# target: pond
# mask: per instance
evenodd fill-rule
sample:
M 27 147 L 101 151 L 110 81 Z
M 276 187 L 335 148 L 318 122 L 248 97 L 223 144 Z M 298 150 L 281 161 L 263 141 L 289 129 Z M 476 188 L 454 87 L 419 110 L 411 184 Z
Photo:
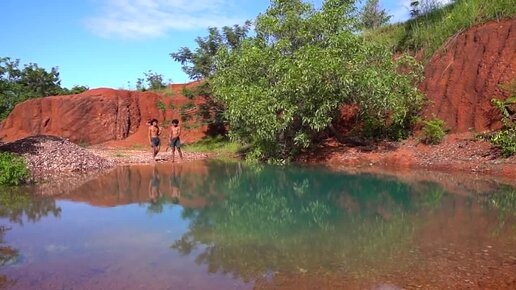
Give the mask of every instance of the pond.
M 33 188 L 0 189 L 0 288 L 8 289 L 406 289 L 516 289 L 516 188 L 488 180 L 478 181 L 444 176 L 441 183 L 411 176 L 405 178 L 374 174 L 338 172 L 316 167 L 280 167 L 217 161 L 200 161 L 171 165 L 120 167 L 52 197 L 32 195 Z

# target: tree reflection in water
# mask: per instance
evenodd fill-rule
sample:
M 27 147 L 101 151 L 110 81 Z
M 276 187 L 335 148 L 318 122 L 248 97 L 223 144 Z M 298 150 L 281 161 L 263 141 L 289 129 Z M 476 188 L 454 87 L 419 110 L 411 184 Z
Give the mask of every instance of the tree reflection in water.
M 50 197 L 36 196 L 30 195 L 30 188 L 16 187 L 8 187 L 4 188 L 0 188 L 0 217 L 7 218 L 13 223 L 23 224 L 23 217 L 30 222 L 37 222 L 42 218 L 51 214 L 55 217 L 59 217 L 61 212 L 60 208 L 56 206 L 55 198 Z
M 55 217 L 59 217 L 61 210 L 56 204 L 55 199 L 48 197 L 34 197 L 27 192 L 31 189 L 20 187 L 2 187 L 0 190 L 0 218 L 7 218 L 12 223 L 23 224 L 24 217 L 30 222 L 38 222 L 41 218 L 51 214 Z M 13 262 L 19 257 L 19 251 L 5 244 L 4 239 L 4 234 L 10 229 L 0 224 L 0 267 L 4 266 Z M 16 282 L 9 279 L 5 275 L 0 275 L 0 288 L 7 288 Z
M 442 190 L 435 184 L 423 184 L 418 190 L 395 179 L 380 178 L 373 175 L 348 175 L 317 169 L 262 166 L 246 166 L 216 162 L 209 165 L 210 180 L 189 189 L 189 193 L 193 195 L 209 192 L 214 197 L 209 204 L 201 208 L 184 208 L 183 218 L 190 220 L 189 231 L 172 244 L 172 248 L 185 255 L 191 254 L 194 250 L 201 251 L 196 258 L 197 263 L 207 265 L 210 272 L 230 273 L 246 281 L 258 279 L 271 272 L 298 272 L 326 269 L 340 269 L 349 273 L 369 270 L 372 265 L 380 265 L 384 268 L 390 265 L 399 269 L 409 267 L 409 263 L 404 264 L 404 255 L 415 252 L 413 240 L 415 229 L 420 220 L 415 212 L 421 208 L 438 206 L 444 196 Z
M 4 245 L 4 238 L 5 232 L 9 229 L 5 227 L 0 225 L 0 267 L 1 267 L 15 260 L 18 256 L 18 251 L 9 246 Z M 8 277 L 4 275 L 0 275 L 0 289 L 6 288 L 9 286 L 13 285 L 14 281 L 8 279 Z

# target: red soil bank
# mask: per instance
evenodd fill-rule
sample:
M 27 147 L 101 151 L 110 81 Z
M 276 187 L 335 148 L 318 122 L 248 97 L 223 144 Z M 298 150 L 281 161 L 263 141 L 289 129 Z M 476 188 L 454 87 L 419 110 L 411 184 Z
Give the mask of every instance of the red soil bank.
M 64 137 L 75 143 L 92 145 L 110 141 L 111 145 L 147 145 L 147 128 L 146 123 L 149 118 L 156 118 L 161 122 L 175 118 L 180 119 L 180 109 L 182 105 L 193 101 L 179 94 L 184 85 L 175 85 L 171 88 L 174 92 L 172 98 L 151 92 L 142 92 L 108 89 L 103 88 L 90 90 L 77 95 L 54 96 L 29 100 L 17 105 L 13 111 L 4 122 L 0 124 L 0 138 L 4 143 L 33 135 L 52 135 Z M 206 126 L 197 125 L 195 129 L 187 130 L 183 125 L 183 140 L 187 142 L 195 141 L 205 136 Z M 158 110 L 157 102 L 162 102 L 166 107 L 165 111 Z M 192 102 L 196 104 L 204 103 L 202 99 L 196 99 Z M 194 115 L 196 109 L 189 109 L 188 114 Z M 195 117 L 190 123 L 196 123 Z
M 444 48 L 435 54 L 425 68 L 425 80 L 421 88 L 431 102 L 424 112 L 425 117 L 430 118 L 434 115 L 444 120 L 451 131 L 459 133 L 471 130 L 478 132 L 497 129 L 501 128 L 500 113 L 490 104 L 493 98 L 505 99 L 510 95 L 499 88 L 500 84 L 506 84 L 515 79 L 516 75 L 516 18 L 497 22 L 490 22 L 486 24 L 474 27 L 450 39 Z

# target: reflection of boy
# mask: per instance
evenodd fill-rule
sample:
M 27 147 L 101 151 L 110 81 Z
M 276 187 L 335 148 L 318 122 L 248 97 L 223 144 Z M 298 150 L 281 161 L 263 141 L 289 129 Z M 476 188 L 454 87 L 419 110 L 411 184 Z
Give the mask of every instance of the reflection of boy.
M 175 158 L 175 153 L 176 147 L 178 152 L 181 159 L 183 159 L 181 148 L 180 149 L 181 144 L 180 140 L 181 128 L 179 125 L 179 121 L 177 119 L 173 119 L 175 120 L 172 120 L 172 125 L 170 131 L 170 141 L 169 145 L 172 149 L 172 162 L 174 162 Z
M 171 178 L 170 176 L 171 195 L 171 199 L 172 203 L 177 204 L 179 203 L 179 199 L 181 195 L 181 194 L 179 186 L 178 175 L 180 175 L 180 173 L 177 173 L 176 175 L 176 169 L 174 166 L 173 170 Z
M 151 202 L 153 203 L 157 201 L 160 195 L 160 190 L 159 192 L 160 185 L 160 181 L 158 173 L 156 168 L 154 168 L 153 173 L 153 174 L 150 179 L 149 184 L 149 197 Z

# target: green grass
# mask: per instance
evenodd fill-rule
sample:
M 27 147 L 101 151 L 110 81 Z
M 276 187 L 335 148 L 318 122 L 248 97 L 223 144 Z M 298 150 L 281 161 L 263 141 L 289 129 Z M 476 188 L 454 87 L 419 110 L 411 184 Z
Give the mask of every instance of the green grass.
M 169 97 L 174 97 L 176 95 L 174 91 L 170 88 L 167 87 L 165 88 L 150 90 L 153 92 Z
M 220 136 L 215 137 L 211 137 L 205 138 L 200 141 L 191 144 L 185 145 L 185 148 L 190 151 L 199 152 L 211 152 L 220 154 L 225 155 L 229 155 L 236 154 L 240 150 L 241 146 L 240 144 L 234 142 L 230 142 L 227 138 Z
M 453 4 L 449 5 L 401 24 L 396 24 L 388 26 L 372 31 L 365 32 L 365 39 L 374 41 L 388 46 L 397 51 L 415 51 L 424 50 L 424 59 L 427 60 L 453 36 L 475 25 L 484 23 L 493 20 L 500 20 L 505 18 L 516 17 L 516 7 L 513 0 L 458 0 Z
M 130 148 L 134 150 L 141 150 L 145 148 L 143 145 L 139 144 L 133 144 Z

